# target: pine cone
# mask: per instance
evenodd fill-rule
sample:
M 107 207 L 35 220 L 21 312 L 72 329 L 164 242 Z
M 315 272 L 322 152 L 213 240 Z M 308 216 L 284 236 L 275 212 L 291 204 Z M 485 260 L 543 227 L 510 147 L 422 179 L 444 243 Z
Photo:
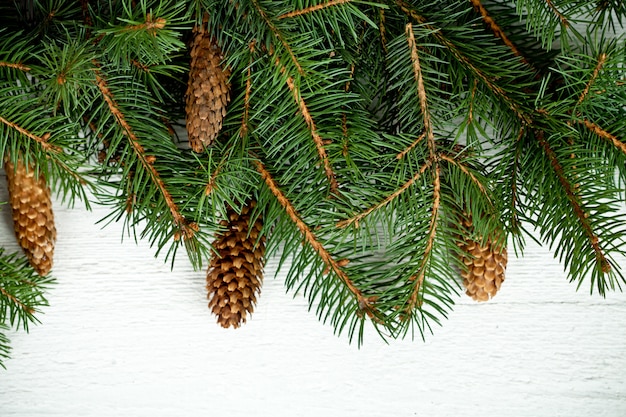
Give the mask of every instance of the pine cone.
M 15 234 L 19 244 L 23 249 L 34 269 L 42 276 L 47 274 L 52 267 L 54 247 L 56 236 L 56 230 L 52 208 L 50 190 L 43 175 L 35 176 L 35 169 L 31 166 L 28 170 L 20 158 L 16 167 L 6 157 L 5 164 L 10 201 L 13 217 Z
M 212 144 L 221 129 L 223 119 L 226 114 L 226 106 L 230 99 L 228 79 L 230 74 L 228 70 L 222 67 L 223 54 L 215 39 L 211 37 L 204 25 L 194 27 L 191 49 L 191 62 L 186 97 L 186 123 L 189 141 L 193 151 L 202 152 L 204 148 Z
M 461 259 L 465 267 L 461 272 L 463 279 L 463 283 L 466 290 L 466 294 L 476 301 L 487 301 L 495 296 L 505 278 L 505 271 L 507 263 L 507 252 L 506 247 L 501 247 L 496 243 L 497 239 L 488 239 L 483 246 L 480 241 L 468 237 L 464 237 L 458 244 L 462 252 Z M 472 236 L 473 227 L 471 217 L 468 215 L 462 219 L 462 223 L 465 228 L 465 236 Z
M 262 284 L 265 248 L 265 240 L 264 236 L 259 237 L 262 226 L 261 218 L 257 218 L 254 224 L 250 224 L 251 215 L 256 202 L 251 201 L 248 205 L 244 206 L 241 215 L 229 208 L 227 214 L 229 220 L 223 220 L 221 224 L 227 229 L 218 235 L 213 247 L 219 252 L 211 259 L 207 274 L 207 285 L 209 306 L 217 317 L 218 322 L 223 328 L 232 327 L 236 328 L 246 321 L 246 315 L 252 313 Z

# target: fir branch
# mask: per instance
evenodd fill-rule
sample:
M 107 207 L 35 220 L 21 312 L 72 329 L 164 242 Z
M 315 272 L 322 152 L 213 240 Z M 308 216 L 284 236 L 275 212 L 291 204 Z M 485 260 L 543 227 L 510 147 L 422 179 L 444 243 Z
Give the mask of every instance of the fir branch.
M 146 19 L 145 23 L 138 24 L 134 25 L 129 25 L 124 28 L 123 31 L 146 31 L 152 36 L 156 37 L 158 30 L 164 29 L 167 23 L 166 19 L 159 17 L 153 20 L 151 13 L 146 14 Z
M 59 147 L 49 143 L 49 141 L 51 134 L 48 132 L 42 135 L 43 136 L 38 136 L 32 133 L 18 125 L 0 116 L 0 122 L 15 130 L 21 134 L 35 141 L 40 144 L 43 149 L 49 152 L 58 153 L 62 153 L 62 149 Z
M 442 45 L 446 47 L 459 62 L 465 66 L 493 92 L 497 96 L 501 98 L 520 120 L 527 124 L 533 124 L 530 116 L 514 100 L 510 98 L 506 91 L 495 83 L 490 76 L 480 69 L 472 62 L 470 58 L 463 54 L 458 47 L 439 30 L 428 23 L 428 19 L 421 15 L 406 2 L 402 0 L 396 0 L 396 3 L 408 17 L 432 32 L 432 34 Z
M 470 172 L 466 165 L 462 163 L 448 155 L 444 153 L 439 153 L 439 158 L 459 168 L 464 174 L 468 176 L 472 183 L 474 183 L 476 186 L 491 204 L 492 203 L 490 195 L 487 190 L 484 186 L 476 177 L 472 172 Z
M 385 24 L 386 20 L 385 13 L 383 8 L 380 8 L 379 11 L 380 20 L 379 25 L 379 30 L 381 42 L 381 45 L 385 54 L 388 52 L 387 45 L 387 41 Z
M 519 193 L 517 181 L 520 169 L 520 162 L 522 150 L 522 138 L 525 134 L 526 127 L 521 127 L 515 142 L 516 146 L 516 151 L 514 157 L 514 166 L 510 173 L 511 182 L 511 225 L 514 231 L 518 231 L 520 224 L 517 207 L 518 207 L 519 197 Z
M 307 242 L 316 252 L 327 267 L 333 271 L 341 280 L 356 299 L 361 309 L 371 318 L 375 317 L 377 312 L 376 307 L 372 304 L 374 300 L 370 297 L 365 297 L 350 278 L 346 274 L 342 267 L 348 263 L 344 259 L 336 261 L 329 252 L 317 238 L 310 228 L 302 219 L 293 205 L 281 190 L 271 174 L 261 162 L 256 159 L 255 164 L 257 169 L 268 187 L 285 211 L 291 220 L 296 226 Z
M 10 68 L 14 69 L 18 69 L 24 72 L 28 72 L 32 69 L 31 68 L 21 63 L 16 63 L 0 61 L 0 67 Z
M 175 226 L 180 229 L 185 238 L 192 238 L 197 230 L 195 223 L 189 223 L 180 211 L 171 194 L 166 187 L 154 165 L 156 157 L 150 155 L 146 155 L 145 150 L 126 119 L 108 86 L 106 81 L 99 70 L 95 70 L 96 79 L 96 83 L 112 115 L 123 130 L 128 138 L 132 148 L 141 163 L 142 167 L 149 173 L 150 177 L 163 197 L 174 221 Z
M 601 53 L 598 58 L 597 63 L 591 76 L 585 87 L 578 100 L 577 105 L 580 105 L 584 100 L 588 94 L 600 71 L 606 62 L 607 60 L 607 53 Z
M 400 160 L 401 159 L 402 159 L 413 149 L 426 137 L 427 132 L 425 130 L 419 137 L 403 150 L 396 155 L 396 159 Z
M 611 270 L 611 265 L 600 246 L 598 236 L 594 233 L 588 220 L 587 215 L 581 206 L 579 199 L 575 191 L 575 187 L 568 180 L 554 150 L 553 150 L 545 139 L 543 130 L 536 130 L 535 136 L 546 154 L 557 177 L 566 194 L 568 200 L 586 235 L 595 254 L 596 260 L 600 267 L 600 270 L 604 273 L 609 273 Z
M 256 40 L 252 40 L 248 46 L 251 57 L 250 55 L 249 63 L 246 72 L 246 77 L 245 82 L 246 84 L 244 96 L 244 105 L 242 117 L 241 128 L 240 132 L 241 136 L 247 136 L 249 129 L 248 122 L 249 124 L 250 104 L 250 100 L 252 88 L 252 67 L 253 59 L 252 55 L 255 51 Z
M 409 47 L 411 54 L 411 58 L 414 76 L 417 83 L 417 91 L 423 119 L 423 123 L 431 158 L 434 157 L 435 147 L 434 135 L 429 111 L 428 108 L 426 93 L 422 76 L 418 51 L 411 22 L 405 26 L 405 31 Z
M 521 53 L 515 44 L 511 41 L 507 35 L 502 29 L 490 15 L 480 0 L 469 0 L 481 16 L 484 23 L 491 29 L 495 36 L 501 39 L 505 45 L 509 47 L 513 54 L 520 57 L 524 63 L 529 64 L 527 60 Z
M 319 10 L 341 4 L 349 3 L 354 0 L 330 0 L 325 3 L 322 3 L 315 5 L 310 6 L 306 8 L 292 11 L 279 16 L 278 15 L 278 19 L 292 18 L 294 17 L 312 13 Z
M 285 48 L 291 59 L 297 69 L 299 74 L 304 75 L 304 71 L 295 54 L 293 50 L 287 41 L 282 33 L 276 26 L 268 16 L 266 11 L 262 8 L 257 0 L 251 0 L 252 3 L 264 22 L 270 29 L 274 35 L 283 46 Z
M 433 169 L 434 176 L 433 181 L 433 199 L 431 215 L 429 223 L 429 231 L 426 244 L 420 265 L 417 274 L 409 279 L 416 282 L 413 287 L 411 294 L 409 303 L 406 308 L 405 313 L 410 317 L 411 312 L 420 305 L 419 298 L 419 292 L 425 279 L 426 267 L 431 257 L 435 239 L 437 234 L 437 227 L 438 223 L 441 198 L 441 173 L 438 163 Z
M 569 21 L 566 18 L 556 7 L 553 3 L 552 0 L 545 0 L 548 6 L 555 16 L 557 16 L 559 20 L 564 27 L 568 28 L 570 25 Z
M 3 287 L 0 287 L 0 295 L 4 296 L 9 302 L 23 312 L 24 315 L 31 315 L 35 313 L 35 309 L 27 305 L 22 302 L 14 295 L 5 290 Z
M 607 140 L 623 153 L 626 154 L 626 144 L 620 140 L 614 135 L 606 131 L 596 124 L 586 119 L 581 120 L 577 120 L 577 123 L 582 124 L 589 130 L 601 138 Z
M 433 159 L 428 159 L 413 176 L 412 178 L 407 181 L 399 188 L 379 203 L 370 207 L 357 215 L 345 220 L 339 221 L 335 226 L 339 228 L 345 228 L 353 223 L 357 229 L 359 226 L 359 222 L 373 212 L 387 205 L 393 201 L 403 193 L 421 177 L 427 169 L 431 167 L 433 163 Z
M 306 104 L 302 96 L 301 96 L 299 87 L 295 83 L 293 77 L 288 76 L 286 82 L 301 113 L 310 132 L 319 156 L 324 168 L 325 174 L 330 184 L 330 194 L 338 194 L 338 185 L 335 174 L 331 166 L 325 147 L 324 139 L 320 136 L 317 130 L 316 124 L 310 113 Z M 280 70 L 282 74 L 286 74 L 286 69 L 282 66 Z M 279 61 L 276 61 L 278 66 Z

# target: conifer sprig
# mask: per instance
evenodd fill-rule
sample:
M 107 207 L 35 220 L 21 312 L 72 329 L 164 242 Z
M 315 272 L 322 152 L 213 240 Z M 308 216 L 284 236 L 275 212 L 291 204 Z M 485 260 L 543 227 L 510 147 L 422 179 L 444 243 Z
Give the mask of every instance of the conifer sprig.
M 108 220 L 124 219 L 131 234 L 146 238 L 169 260 L 182 244 L 197 268 L 215 252 L 210 243 L 226 215 L 254 197 L 254 211 L 262 214 L 268 257 L 280 251 L 280 268 L 288 268 L 285 283 L 289 291 L 302 291 L 321 320 L 362 343 L 367 321 L 384 337 L 423 336 L 452 309 L 466 263 L 481 268 L 462 248 L 504 249 L 510 241 L 521 256 L 526 230 L 534 229 L 562 262 L 571 280 L 601 293 L 622 287 L 626 221 L 619 213 L 626 194 L 626 85 L 623 38 L 613 33 L 622 26 L 626 10 L 619 2 L 450 0 L 383 0 L 376 2 L 349 0 L 281 1 L 251 0 L 173 0 L 109 1 L 31 0 L 14 5 L 0 4 L 0 151 L 5 155 L 21 154 L 33 161 L 65 197 L 86 198 L 85 184 L 96 184 L 98 201 L 112 207 Z M 223 62 L 200 63 L 200 68 L 226 68 L 229 98 L 211 135 L 192 151 L 181 133 L 193 27 L 206 23 L 206 33 L 223 54 Z

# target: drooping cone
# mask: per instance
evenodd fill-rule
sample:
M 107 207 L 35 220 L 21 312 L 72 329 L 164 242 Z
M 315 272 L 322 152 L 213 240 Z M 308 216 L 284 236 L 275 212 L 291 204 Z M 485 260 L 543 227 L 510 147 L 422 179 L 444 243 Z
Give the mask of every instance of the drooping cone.
M 197 152 L 203 152 L 204 148 L 212 144 L 221 129 L 223 119 L 226 114 L 226 106 L 230 99 L 228 79 L 229 75 L 228 69 L 222 67 L 223 56 L 215 38 L 211 37 L 204 25 L 194 27 L 190 54 L 191 58 L 190 69 L 186 97 L 186 123 L 189 142 L 193 150 Z
M 260 235 L 262 227 L 262 220 L 258 217 L 251 225 L 251 216 L 256 203 L 252 201 L 243 208 L 240 214 L 229 208 L 227 213 L 228 217 L 220 223 L 226 230 L 218 235 L 213 247 L 219 252 L 210 261 L 207 274 L 207 285 L 209 306 L 217 318 L 218 323 L 225 328 L 232 327 L 236 328 L 246 321 L 247 315 L 252 313 L 262 285 L 265 248 L 265 237 Z
M 47 274 L 52 269 L 54 246 L 56 239 L 56 231 L 49 188 L 43 175 L 36 176 L 34 167 L 27 168 L 20 158 L 15 166 L 9 159 L 5 157 L 5 169 L 6 173 L 15 234 L 19 244 L 23 249 L 32 266 L 42 276 Z
M 505 272 L 508 258 L 506 248 L 498 244 L 496 239 L 487 239 L 484 244 L 468 236 L 472 235 L 473 228 L 471 216 L 467 215 L 461 220 L 465 230 L 464 236 L 458 244 L 461 250 L 461 259 L 465 267 L 461 272 L 463 279 L 463 284 L 466 289 L 466 294 L 476 301 L 487 301 L 495 296 L 505 278 Z

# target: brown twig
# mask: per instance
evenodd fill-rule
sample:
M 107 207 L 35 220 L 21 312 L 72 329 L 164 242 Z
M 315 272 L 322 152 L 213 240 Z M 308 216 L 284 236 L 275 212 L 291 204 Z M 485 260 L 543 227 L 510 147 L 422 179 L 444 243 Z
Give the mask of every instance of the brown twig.
M 379 31 L 381 39 L 381 44 L 384 51 L 386 55 L 388 51 L 387 46 L 386 29 L 385 27 L 386 19 L 383 7 L 382 9 L 381 7 L 379 10 L 380 21 L 379 24 Z
M 441 190 L 440 167 L 436 166 L 433 170 L 434 174 L 433 183 L 433 205 L 429 225 L 429 232 L 425 248 L 417 275 L 411 277 L 411 281 L 416 281 L 412 291 L 409 303 L 405 311 L 407 315 L 420 304 L 419 297 L 419 292 L 425 278 L 425 272 L 427 263 L 430 258 L 436 236 L 437 230 L 441 197 Z
M 434 135 L 428 108 L 426 92 L 423 79 L 419 56 L 411 22 L 405 26 L 405 31 L 410 51 L 414 77 L 417 83 L 417 91 L 421 108 L 425 133 L 431 157 L 434 157 L 435 147 Z
M 377 204 L 372 206 L 359 214 L 348 219 L 342 220 L 335 225 L 340 228 L 344 228 L 352 224 L 359 228 L 359 221 L 371 213 L 387 205 L 403 193 L 421 177 L 426 170 L 432 166 L 433 160 L 429 158 L 412 177 L 399 188 L 383 200 Z
M 621 141 L 614 135 L 606 131 L 596 124 L 585 119 L 583 120 L 577 120 L 578 123 L 583 125 L 592 132 L 598 136 L 610 142 L 623 153 L 626 154 L 626 143 Z
M 2 61 L 0 61 L 0 67 L 12 68 L 21 70 L 22 71 L 27 72 L 31 70 L 31 68 L 23 64 L 19 63 L 14 63 Z
M 255 51 L 256 40 L 252 40 L 249 45 L 249 48 L 251 55 L 246 75 L 246 85 L 244 97 L 244 109 L 242 118 L 241 135 L 245 137 L 248 133 L 249 128 L 248 125 L 250 106 L 250 99 L 252 87 L 252 55 Z
M 15 130 L 21 134 L 39 143 L 44 150 L 56 153 L 61 153 L 63 149 L 48 142 L 51 135 L 49 132 L 41 136 L 38 136 L 32 133 L 13 122 L 7 120 L 0 115 L 0 122 L 6 125 Z
M 561 12 L 556 8 L 551 0 L 546 0 L 546 2 L 548 6 L 559 19 L 563 25 L 567 28 L 570 26 L 569 22 Z
M 591 77 L 587 83 L 585 88 L 581 94 L 576 105 L 580 105 L 584 100 L 588 94 L 600 71 L 606 62 L 607 58 L 606 53 L 602 53 L 598 58 L 598 61 L 594 70 Z
M 157 31 L 162 29 L 165 27 L 167 22 L 165 18 L 159 17 L 153 20 L 152 16 L 149 12 L 146 16 L 146 22 L 141 24 L 126 26 L 123 30 L 130 31 L 138 31 L 145 30 L 149 32 L 153 36 L 157 36 Z
M 109 88 L 107 83 L 100 71 L 95 69 L 96 83 L 111 113 L 124 131 L 127 138 L 128 138 L 132 148 L 144 168 L 150 175 L 150 176 L 162 195 L 169 210 L 172 215 L 175 226 L 181 229 L 182 235 L 186 238 L 192 238 L 197 230 L 197 225 L 187 222 L 186 218 L 181 214 L 179 209 L 172 196 L 166 187 L 154 165 L 156 161 L 156 157 L 152 155 L 146 155 L 146 152 L 132 128 L 128 123 L 118 104 L 115 100 L 112 93 Z
M 6 291 L 4 288 L 0 287 L 0 294 L 4 295 L 7 298 L 13 303 L 19 307 L 22 310 L 28 314 L 34 314 L 35 310 L 31 307 L 28 306 L 23 303 L 13 295 Z
M 306 104 L 300 93 L 299 87 L 295 84 L 293 77 L 289 76 L 286 80 L 287 84 L 311 134 L 313 140 L 315 144 L 319 157 L 322 162 L 325 173 L 330 185 L 330 190 L 331 194 L 338 194 L 338 185 L 335 174 L 331 166 L 325 147 L 325 143 L 323 139 L 319 134 L 317 130 L 316 124 L 310 113 Z M 281 66 L 281 73 L 286 73 L 286 69 Z M 277 59 L 277 65 L 281 65 Z
M 281 190 L 271 174 L 266 168 L 263 163 L 257 160 L 255 162 L 257 169 L 268 187 L 285 211 L 291 220 L 296 226 L 308 244 L 314 249 L 326 266 L 336 274 L 346 286 L 356 299 L 361 309 L 365 311 L 371 319 L 376 311 L 372 297 L 365 297 L 341 267 L 348 263 L 344 259 L 336 261 L 311 230 L 309 226 L 304 222 L 291 202 Z
M 473 183 L 478 187 L 481 192 L 487 199 L 491 204 L 491 200 L 487 191 L 482 183 L 475 177 L 473 173 L 470 172 L 465 164 L 461 163 L 455 159 L 446 154 L 440 153 L 439 155 L 440 159 L 454 165 L 460 169 L 464 174 L 468 176 Z
M 596 260 L 599 264 L 602 272 L 607 273 L 611 271 L 611 264 L 605 256 L 599 243 L 599 238 L 593 231 L 587 219 L 587 215 L 581 206 L 579 198 L 576 194 L 572 185 L 565 176 L 564 171 L 556 155 L 544 137 L 543 131 L 537 130 L 535 136 L 542 147 L 551 164 L 560 184 L 563 188 L 576 216 L 589 240 L 591 246 L 595 253 Z
M 483 21 L 492 31 L 496 37 L 500 38 L 507 47 L 511 50 L 513 54 L 520 57 L 525 64 L 529 64 L 529 63 L 516 46 L 508 37 L 502 29 L 489 14 L 485 7 L 483 5 L 480 0 L 469 0 L 481 16 Z
M 335 6 L 336 5 L 348 3 L 353 0 L 330 0 L 325 3 L 321 3 L 316 5 L 310 6 L 306 8 L 297 10 L 278 16 L 278 19 L 290 18 L 307 14 L 329 7 Z
M 411 5 L 403 0 L 396 0 L 396 3 L 407 16 L 432 32 L 433 36 L 454 55 L 457 60 L 464 65 L 493 92 L 497 96 L 503 99 L 507 105 L 517 116 L 521 121 L 528 125 L 532 124 L 532 120 L 528 114 L 520 108 L 518 103 L 511 99 L 505 91 L 493 81 L 491 77 L 487 75 L 473 64 L 470 59 L 463 54 L 454 43 L 445 37 L 441 31 L 429 24 L 427 19 L 412 8 Z
M 401 159 L 403 158 L 416 146 L 426 137 L 426 131 L 424 131 L 413 143 L 408 146 L 403 150 L 396 155 L 396 159 L 400 160 Z
M 274 35 L 285 48 L 290 56 L 292 61 L 301 75 L 304 75 L 304 71 L 295 55 L 287 41 L 284 38 L 282 34 L 275 25 L 270 19 L 265 11 L 260 6 L 257 0 L 252 0 L 252 3 L 262 18 L 270 29 L 274 34 Z

